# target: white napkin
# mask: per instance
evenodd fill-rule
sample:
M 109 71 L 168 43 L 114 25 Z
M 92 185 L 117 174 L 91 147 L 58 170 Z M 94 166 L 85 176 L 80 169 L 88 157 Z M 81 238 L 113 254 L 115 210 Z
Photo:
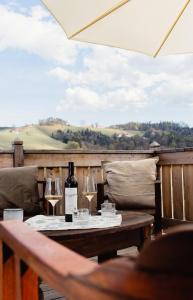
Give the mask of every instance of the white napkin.
M 55 230 L 60 230 L 81 229 L 86 229 L 101 228 L 105 228 L 117 226 L 120 226 L 122 221 L 122 216 L 119 214 L 109 218 L 104 218 L 100 216 L 91 216 L 87 224 L 80 224 L 77 222 L 65 222 L 65 217 L 63 216 L 51 216 L 37 215 L 25 221 L 30 227 L 38 231 Z

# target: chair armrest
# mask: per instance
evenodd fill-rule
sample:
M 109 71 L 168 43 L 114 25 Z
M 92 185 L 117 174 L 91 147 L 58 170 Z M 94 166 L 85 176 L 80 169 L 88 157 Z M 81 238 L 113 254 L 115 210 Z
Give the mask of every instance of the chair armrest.
M 104 191 L 104 187 L 107 183 L 108 182 L 104 182 L 102 183 L 98 183 L 97 186 L 97 211 L 101 209 L 101 204 L 105 201 L 103 200 L 107 200 L 108 198 L 107 194 L 105 197 Z

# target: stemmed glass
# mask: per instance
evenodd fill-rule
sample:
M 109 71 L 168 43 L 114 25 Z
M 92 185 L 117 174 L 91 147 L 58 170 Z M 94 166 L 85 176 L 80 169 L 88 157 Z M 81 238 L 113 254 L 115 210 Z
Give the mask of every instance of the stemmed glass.
M 47 178 L 46 183 L 45 194 L 45 198 L 46 198 L 48 202 L 50 202 L 53 208 L 53 216 L 55 216 L 55 207 L 57 202 L 63 198 L 62 186 L 61 179 L 58 177 L 53 179 L 51 178 Z
M 89 212 L 91 216 L 91 209 L 92 205 L 91 201 L 97 192 L 96 187 L 94 176 L 91 174 L 87 175 L 89 176 L 84 176 L 83 181 L 83 189 L 82 194 L 88 199 L 89 203 Z

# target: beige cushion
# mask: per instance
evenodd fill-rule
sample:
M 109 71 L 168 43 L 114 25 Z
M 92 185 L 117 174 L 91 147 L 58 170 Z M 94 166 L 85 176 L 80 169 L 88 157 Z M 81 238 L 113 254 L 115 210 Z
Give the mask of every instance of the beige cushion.
M 142 208 L 151 208 L 155 207 L 155 190 L 154 185 L 156 178 L 156 163 L 158 162 L 158 158 L 156 157 L 154 158 L 131 161 L 117 161 L 109 163 L 104 164 L 104 171 L 106 172 L 107 184 L 106 192 L 110 200 L 116 203 L 117 209 Z
M 23 208 L 25 214 L 30 215 L 37 214 L 42 212 L 39 201 L 38 189 L 37 182 L 37 167 L 33 166 L 28 167 L 8 168 L 0 169 L 0 214 L 2 215 L 4 208 Z

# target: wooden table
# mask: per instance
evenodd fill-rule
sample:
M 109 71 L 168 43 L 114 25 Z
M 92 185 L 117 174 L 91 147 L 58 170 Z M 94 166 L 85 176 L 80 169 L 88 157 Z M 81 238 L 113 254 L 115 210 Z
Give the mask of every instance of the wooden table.
M 152 216 L 142 212 L 130 212 L 126 211 L 128 212 L 122 214 L 123 220 L 121 226 L 99 229 L 75 230 L 62 230 L 46 231 L 42 231 L 43 234 L 65 246 L 86 257 L 98 256 L 99 263 L 105 260 L 116 256 L 118 250 L 126 248 L 132 246 L 142 247 L 145 239 L 149 238 L 150 234 L 150 227 L 154 220 Z

